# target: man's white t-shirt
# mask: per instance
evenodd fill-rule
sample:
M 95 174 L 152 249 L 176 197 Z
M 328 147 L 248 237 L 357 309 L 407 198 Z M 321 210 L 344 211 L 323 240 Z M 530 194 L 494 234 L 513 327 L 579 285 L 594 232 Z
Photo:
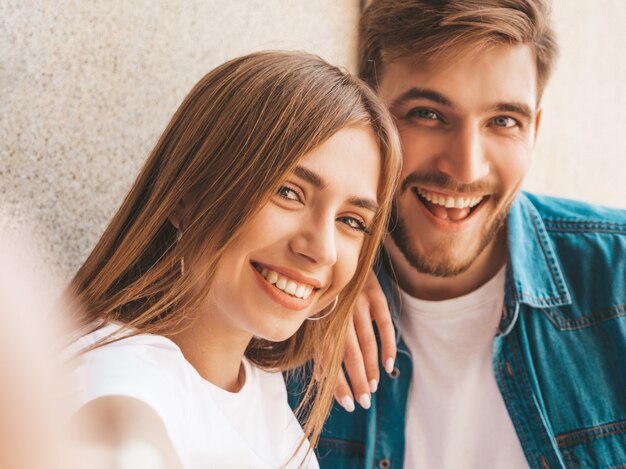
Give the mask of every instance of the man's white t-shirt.
M 504 296 L 505 268 L 503 267 L 494 278 L 475 291 L 457 298 L 441 301 L 426 301 L 415 298 L 401 291 L 400 331 L 413 359 L 413 374 L 407 406 L 405 460 L 405 468 L 445 469 L 472 468 L 528 468 L 521 446 L 495 380 L 492 363 L 493 339 L 500 321 Z
M 78 356 L 71 378 L 70 403 L 75 411 L 92 400 L 106 396 L 126 396 L 136 398 L 151 407 L 161 418 L 178 457 L 185 468 L 281 468 L 290 458 L 303 436 L 303 431 L 288 405 L 285 383 L 281 373 L 263 371 L 244 359 L 246 382 L 239 392 L 231 393 L 205 380 L 185 358 L 177 345 L 165 337 L 148 334 L 140 334 L 100 347 Z M 119 325 L 109 325 L 81 338 L 71 347 L 71 351 L 81 350 L 119 329 Z M 287 467 L 298 467 L 310 445 L 306 442 L 297 455 Z M 312 451 L 304 467 L 311 469 L 319 467 Z

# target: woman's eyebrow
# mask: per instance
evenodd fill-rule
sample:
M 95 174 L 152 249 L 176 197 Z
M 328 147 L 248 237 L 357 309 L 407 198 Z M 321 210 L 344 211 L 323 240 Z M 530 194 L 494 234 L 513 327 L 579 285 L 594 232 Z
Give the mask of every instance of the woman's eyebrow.
M 354 196 L 349 199 L 348 203 L 355 206 L 366 209 L 375 213 L 378 211 L 379 206 L 376 201 L 371 199 L 358 197 Z
M 327 183 L 316 173 L 302 166 L 296 166 L 293 173 L 300 178 L 308 182 L 317 188 L 324 190 L 327 186 Z M 356 196 L 352 196 L 347 202 L 351 205 L 369 210 L 376 213 L 379 207 L 376 201 L 366 198 Z
M 310 183 L 317 188 L 321 189 L 325 189 L 327 186 L 326 182 L 317 174 L 312 171 L 301 166 L 296 166 L 294 170 L 294 174 L 304 180 Z

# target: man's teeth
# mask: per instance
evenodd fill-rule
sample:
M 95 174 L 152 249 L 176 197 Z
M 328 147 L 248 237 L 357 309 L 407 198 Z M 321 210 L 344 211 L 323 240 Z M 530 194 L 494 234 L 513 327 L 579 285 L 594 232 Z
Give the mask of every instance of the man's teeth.
M 307 299 L 311 294 L 314 288 L 313 286 L 305 284 L 299 283 L 267 268 L 263 268 L 260 273 L 269 283 L 274 285 L 277 288 L 293 296 L 303 299 Z
M 479 204 L 483 199 L 485 197 L 478 197 L 466 198 L 446 196 L 441 195 L 418 188 L 416 189 L 420 196 L 432 203 L 438 205 L 448 208 L 456 208 L 460 209 L 468 207 L 472 208 Z

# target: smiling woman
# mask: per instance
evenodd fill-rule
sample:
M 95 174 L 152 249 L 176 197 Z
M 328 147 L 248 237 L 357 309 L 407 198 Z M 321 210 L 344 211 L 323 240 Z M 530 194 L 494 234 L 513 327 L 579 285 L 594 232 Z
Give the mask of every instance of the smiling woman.
M 81 336 L 70 349 L 78 353 L 73 371 L 78 379 L 72 397 L 78 420 L 105 414 L 98 431 L 86 436 L 88 444 L 120 446 L 110 431 L 156 446 L 161 455 L 188 467 L 279 467 L 287 465 L 318 467 L 306 438 L 315 445 L 331 403 L 350 311 L 370 269 L 386 225 L 400 163 L 398 139 L 388 114 L 363 83 L 316 57 L 300 53 L 262 52 L 235 59 L 208 73 L 186 97 L 157 144 L 131 190 L 96 247 L 71 282 L 68 294 L 81 308 Z M 306 420 L 303 432 L 289 409 L 281 371 L 292 369 L 315 357 L 325 364 L 323 372 L 317 364 L 302 405 Z M 147 423 L 142 426 L 123 418 L 127 415 L 139 416 Z

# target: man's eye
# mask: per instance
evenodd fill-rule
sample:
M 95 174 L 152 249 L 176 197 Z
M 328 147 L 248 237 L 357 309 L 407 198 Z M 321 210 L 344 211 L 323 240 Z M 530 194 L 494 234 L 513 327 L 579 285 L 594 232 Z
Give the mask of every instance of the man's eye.
M 297 201 L 301 200 L 300 199 L 298 193 L 294 190 L 289 187 L 285 186 L 281 186 L 278 190 L 277 193 L 279 196 L 285 199 Z
M 413 118 L 417 118 L 425 120 L 440 120 L 440 115 L 431 109 L 427 108 L 415 108 L 408 112 L 409 116 Z
M 352 217 L 345 216 L 337 219 L 346 225 L 350 228 L 364 233 L 369 234 L 370 232 L 366 225 L 362 220 Z
M 498 116 L 493 119 L 493 124 L 500 127 L 513 127 L 517 125 L 518 125 L 518 123 L 514 118 L 507 116 Z

